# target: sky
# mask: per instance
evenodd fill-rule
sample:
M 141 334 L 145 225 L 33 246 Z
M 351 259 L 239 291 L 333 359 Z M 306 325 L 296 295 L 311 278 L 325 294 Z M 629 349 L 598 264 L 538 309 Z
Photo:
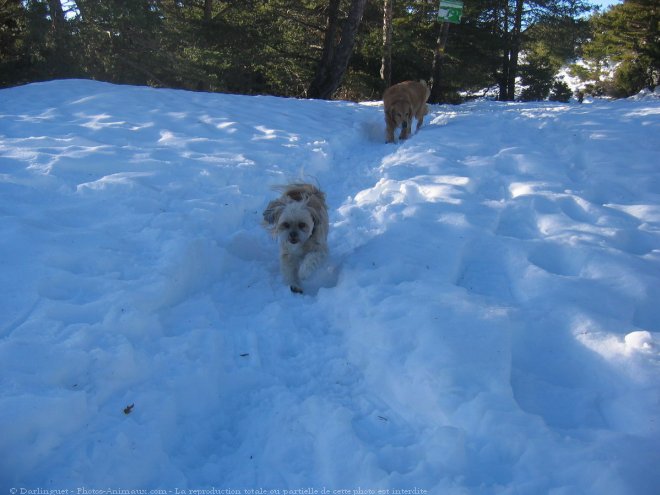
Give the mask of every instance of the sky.
M 591 3 L 600 6 L 604 9 L 616 4 L 623 3 L 622 1 L 610 0 L 591 0 Z

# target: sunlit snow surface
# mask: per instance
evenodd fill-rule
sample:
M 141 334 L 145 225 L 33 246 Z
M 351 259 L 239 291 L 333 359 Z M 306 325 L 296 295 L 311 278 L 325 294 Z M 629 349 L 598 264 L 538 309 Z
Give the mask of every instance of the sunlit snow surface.
M 459 106 L 432 106 L 424 127 L 407 142 L 386 145 L 381 105 L 195 93 L 112 85 L 86 81 L 59 81 L 0 90 L 0 494 L 29 490 L 161 490 L 172 494 L 198 489 L 229 493 L 359 490 L 437 494 L 657 494 L 660 484 L 660 100 L 653 97 L 579 104 L 476 102 Z M 330 260 L 297 296 L 280 279 L 276 244 L 260 225 L 262 208 L 276 195 L 271 186 L 303 178 L 326 191 L 330 213 Z

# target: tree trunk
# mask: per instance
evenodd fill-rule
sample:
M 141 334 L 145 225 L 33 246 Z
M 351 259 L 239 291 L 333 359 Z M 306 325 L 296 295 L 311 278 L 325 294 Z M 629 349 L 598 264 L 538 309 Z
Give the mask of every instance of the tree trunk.
M 337 36 L 338 24 L 338 15 L 340 0 L 331 0 L 328 7 L 328 16 L 323 47 L 321 58 L 318 65 L 314 79 L 308 91 L 311 97 L 319 98 L 321 96 L 312 96 L 313 91 L 312 88 L 319 88 L 320 86 L 327 77 L 327 73 L 334 56 L 335 42 L 335 37 Z
M 509 7 L 508 0 L 503 0 L 504 7 L 503 11 L 502 28 L 503 51 L 502 56 L 501 76 L 499 80 L 499 101 L 509 101 L 508 88 L 508 84 L 510 68 L 510 44 L 509 21 Z
M 205 0 L 204 3 L 204 21 L 208 22 L 212 20 L 213 0 Z
M 443 22 L 440 27 L 432 66 L 432 83 L 429 101 L 431 103 L 440 103 L 442 98 L 442 87 L 441 83 L 442 73 L 442 67 L 446 53 L 445 54 L 445 49 L 448 37 L 450 24 L 447 22 Z
M 521 43 L 522 17 L 524 0 L 516 0 L 516 6 L 513 29 L 510 44 L 510 56 L 507 86 L 508 99 L 512 102 L 515 98 L 515 84 L 518 73 L 518 62 Z
M 62 5 L 60 0 L 48 0 L 48 4 L 51 21 L 51 25 L 54 36 L 56 48 L 57 52 L 63 52 L 65 43 L 66 31 L 66 22 Z M 59 53 L 58 56 L 62 57 L 64 53 Z
M 366 4 L 367 0 L 352 0 L 348 17 L 343 24 L 339 43 L 335 45 L 334 41 L 338 24 L 339 0 L 330 0 L 328 22 L 322 56 L 317 69 L 315 77 L 310 86 L 308 93 L 309 98 L 329 99 L 340 85 L 347 68 L 349 60 L 353 50 L 356 36 Z
M 387 89 L 391 84 L 391 56 L 392 34 L 392 9 L 394 0 L 384 0 L 383 29 L 383 40 L 382 61 L 380 73 L 381 78 L 384 82 Z
M 65 20 L 62 5 L 60 0 L 49 0 L 48 2 L 52 28 L 56 34 L 56 37 L 61 37 L 64 26 Z
M 51 29 L 53 34 L 54 46 L 55 49 L 50 62 L 52 65 L 51 74 L 56 77 L 60 77 L 68 72 L 71 66 L 71 56 L 69 48 L 67 28 L 62 4 L 60 0 L 48 0 L 48 7 L 51 20 Z

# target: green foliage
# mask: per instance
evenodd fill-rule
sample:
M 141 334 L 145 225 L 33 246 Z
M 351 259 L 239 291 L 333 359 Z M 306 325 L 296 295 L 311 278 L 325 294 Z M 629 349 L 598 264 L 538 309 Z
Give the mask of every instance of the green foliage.
M 629 96 L 637 93 L 641 90 L 648 87 L 654 87 L 655 83 L 653 81 L 657 82 L 657 72 L 655 76 L 649 72 L 649 66 L 639 59 L 625 58 L 616 69 L 612 83 L 613 83 L 612 96 L 620 97 Z
M 584 48 L 585 57 L 597 63 L 607 60 L 620 64 L 608 91 L 612 96 L 628 96 L 638 92 L 645 87 L 653 89 L 660 81 L 660 8 L 656 0 L 629 0 L 622 4 L 616 5 L 606 12 L 593 17 L 591 21 L 592 39 Z
M 527 60 L 521 69 L 522 83 L 524 87 L 521 97 L 521 101 L 528 101 L 543 100 L 548 97 L 554 81 L 554 76 L 560 67 L 553 58 L 546 53 L 540 52 L 533 52 L 528 55 Z
M 563 16 L 544 16 L 525 32 L 525 46 L 526 50 L 542 51 L 556 63 L 560 65 L 569 60 L 574 60 L 579 56 L 582 44 L 589 38 L 589 24 L 586 19 Z
M 571 76 L 579 78 L 582 81 L 594 80 L 597 76 L 592 69 L 583 65 L 575 64 L 571 64 L 568 71 Z
M 555 80 L 553 83 L 550 93 L 549 98 L 550 101 L 569 102 L 572 96 L 572 92 L 569 86 L 563 81 Z
M 79 66 L 83 73 L 92 77 L 113 82 L 162 86 L 169 85 L 166 68 L 169 61 L 163 34 L 163 17 L 153 8 L 149 0 L 134 0 L 130 2 L 119 0 L 87 0 L 77 2 L 81 13 L 71 23 L 77 31 L 80 49 Z
M 497 72 L 500 65 L 503 47 L 502 39 L 498 33 L 492 16 L 484 15 L 484 8 L 490 8 L 491 2 L 481 2 L 466 3 L 461 24 L 450 26 L 449 38 L 446 51 L 447 55 L 444 61 L 442 82 L 446 101 L 451 102 L 457 102 L 456 95 L 459 91 L 476 91 L 492 85 L 495 81 Z
M 20 1 L 0 2 L 0 86 L 4 86 L 14 81 L 23 82 L 26 72 L 26 56 L 24 47 L 25 43 L 27 25 L 27 21 L 24 10 L 21 6 Z
M 114 82 L 213 91 L 305 97 L 321 56 L 328 18 L 329 0 L 70 0 L 58 4 L 70 10 L 56 23 L 58 0 L 0 0 L 0 86 L 6 86 L 44 79 L 66 77 L 84 77 Z M 441 25 L 436 21 L 437 0 L 395 0 L 393 15 L 392 81 L 435 78 L 434 85 L 441 102 L 460 101 L 459 92 L 483 89 L 520 74 L 526 86 L 523 99 L 545 99 L 552 90 L 555 73 L 562 64 L 580 54 L 580 46 L 587 37 L 586 22 L 579 17 L 584 11 L 584 0 L 525 0 L 521 12 L 523 25 L 519 33 L 514 30 L 514 13 L 518 0 L 466 0 L 461 24 L 451 25 L 444 52 L 437 51 Z M 619 94 L 627 94 L 658 79 L 657 8 L 652 0 L 631 0 L 590 22 L 594 35 L 587 51 L 592 58 L 617 60 L 621 64 L 613 85 Z M 382 50 L 383 0 L 368 0 L 343 85 L 336 96 L 351 99 L 378 99 L 385 88 L 379 76 Z M 340 22 L 350 9 L 351 0 L 339 0 Z M 340 25 L 335 33 L 338 40 L 341 36 Z

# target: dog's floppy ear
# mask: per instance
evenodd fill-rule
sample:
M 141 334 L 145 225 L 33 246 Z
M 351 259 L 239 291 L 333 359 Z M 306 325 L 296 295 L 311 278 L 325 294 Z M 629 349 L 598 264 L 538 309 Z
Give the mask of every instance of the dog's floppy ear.
M 307 208 L 311 215 L 314 222 L 314 231 L 317 237 L 324 238 L 327 236 L 328 214 L 324 206 L 324 201 L 325 195 L 319 191 L 316 195 L 310 195 L 305 198 L 305 203 Z
M 263 213 L 263 221 L 265 226 L 273 226 L 277 223 L 286 203 L 282 198 L 278 198 L 278 199 L 271 201 L 267 206 Z

